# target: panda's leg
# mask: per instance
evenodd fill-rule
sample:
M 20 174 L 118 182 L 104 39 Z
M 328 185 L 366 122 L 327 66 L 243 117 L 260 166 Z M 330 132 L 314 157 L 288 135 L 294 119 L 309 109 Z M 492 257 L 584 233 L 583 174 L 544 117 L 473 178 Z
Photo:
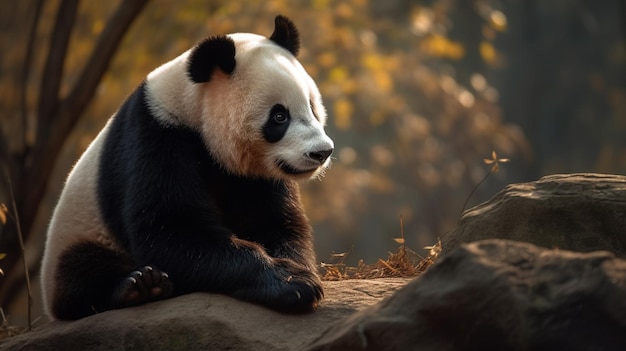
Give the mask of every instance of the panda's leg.
M 172 285 L 167 276 L 156 268 L 148 267 L 136 270 L 132 259 L 125 253 L 105 247 L 100 244 L 91 242 L 83 242 L 75 245 L 69 249 L 60 257 L 56 277 L 57 284 L 52 304 L 52 313 L 59 319 L 70 320 L 77 319 L 115 308 L 130 306 L 167 297 L 172 293 Z
M 268 253 L 277 261 L 292 261 L 304 269 L 300 273 L 308 277 L 309 284 L 314 287 L 317 295 L 316 298 L 316 304 L 320 302 L 324 295 L 321 278 L 319 277 L 314 251 L 312 245 L 312 240 L 308 240 L 294 239 L 295 240 L 284 241 L 280 241 L 276 243 L 269 248 Z
M 278 241 L 269 245 L 266 245 L 266 250 L 271 257 L 278 259 L 286 259 L 291 260 L 304 267 L 319 280 L 315 255 L 313 247 L 310 240 L 293 239 L 288 241 Z
M 316 308 L 323 297 L 323 289 L 319 278 L 314 269 L 310 269 L 308 264 L 303 264 L 299 260 L 287 255 L 279 255 L 272 257 L 261 245 L 232 237 L 233 242 L 240 250 L 253 249 L 258 256 L 265 257 L 271 264 L 267 266 L 263 265 L 263 268 L 254 275 L 258 280 L 244 279 L 242 284 L 233 292 L 233 296 L 258 303 L 280 311 L 293 313 L 308 312 Z M 253 273 L 255 269 L 242 261 L 237 264 L 249 267 L 248 271 Z M 236 255 L 241 259 L 244 255 Z

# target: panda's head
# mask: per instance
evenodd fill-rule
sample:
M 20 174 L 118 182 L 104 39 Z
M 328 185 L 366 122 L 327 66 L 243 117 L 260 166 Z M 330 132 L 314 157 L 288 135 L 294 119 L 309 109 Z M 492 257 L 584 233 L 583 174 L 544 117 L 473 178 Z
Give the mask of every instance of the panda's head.
M 306 178 L 318 175 L 328 167 L 334 144 L 324 131 L 326 114 L 319 91 L 315 83 L 295 57 L 299 49 L 299 37 L 297 29 L 290 20 L 280 15 L 275 20 L 275 32 L 268 38 L 254 34 L 240 33 L 207 38 L 178 58 L 162 66 L 150 74 L 147 81 L 149 105 L 157 118 L 167 124 L 184 124 L 199 131 L 211 154 L 224 169 L 237 175 L 259 177 L 271 179 Z

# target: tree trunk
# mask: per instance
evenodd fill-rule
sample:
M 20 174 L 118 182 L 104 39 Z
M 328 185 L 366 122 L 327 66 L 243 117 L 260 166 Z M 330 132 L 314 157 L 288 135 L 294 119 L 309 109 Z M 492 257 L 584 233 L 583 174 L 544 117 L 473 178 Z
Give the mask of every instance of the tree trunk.
M 8 147 L 2 146 L 3 163 L 9 165 L 17 207 L 20 216 L 22 232 L 26 241 L 31 231 L 37 212 L 46 192 L 47 182 L 64 144 L 92 97 L 124 35 L 149 0 L 132 0 L 122 1 L 105 26 L 77 82 L 66 98 L 60 99 L 60 84 L 63 74 L 62 70 L 67 52 L 69 40 L 77 12 L 78 0 L 63 0 L 59 6 L 50 42 L 50 47 L 42 78 L 37 115 L 37 133 L 35 143 L 31 149 L 26 150 L 26 154 L 16 154 L 8 155 Z M 5 245 L 2 251 L 11 253 L 1 263 L 7 277 L 0 289 L 0 306 L 8 306 L 25 283 L 23 277 L 13 274 L 20 269 L 21 252 L 15 226 L 8 223 L 4 231 Z M 39 267 L 31 267 L 29 270 L 36 271 Z M 26 64 L 31 61 L 27 57 Z M 24 111 L 21 116 L 27 116 Z M 31 66 L 24 69 L 30 70 Z

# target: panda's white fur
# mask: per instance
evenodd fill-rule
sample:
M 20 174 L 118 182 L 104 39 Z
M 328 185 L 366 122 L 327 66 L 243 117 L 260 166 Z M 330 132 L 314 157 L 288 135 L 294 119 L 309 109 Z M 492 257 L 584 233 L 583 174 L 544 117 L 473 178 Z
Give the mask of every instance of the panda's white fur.
M 89 261 L 86 253 L 93 252 L 94 262 L 100 257 L 130 257 L 127 263 L 139 266 L 155 262 L 143 262 L 143 257 L 155 257 L 174 270 L 173 286 L 175 294 L 196 290 L 224 292 L 278 309 L 297 310 L 316 304 L 322 292 L 313 268 L 314 262 L 309 228 L 299 203 L 299 195 L 292 179 L 318 176 L 328 165 L 333 143 L 324 131 L 326 116 L 318 88 L 294 56 L 297 52 L 297 32 L 289 20 L 279 15 L 276 21 L 279 43 L 260 35 L 239 33 L 227 35 L 234 43 L 236 64 L 232 73 L 215 68 L 205 83 L 194 83 L 189 79 L 191 49 L 150 73 L 145 82 L 125 104 L 111 119 L 77 162 L 67 180 L 49 227 L 42 267 L 43 302 L 46 313 L 53 319 L 76 319 L 102 309 L 122 307 L 169 296 L 169 285 L 142 281 L 142 277 L 157 271 L 156 280 L 169 278 L 156 269 L 129 271 L 119 278 L 119 286 L 111 288 L 116 297 L 110 302 L 94 301 L 74 310 L 67 296 L 90 298 L 82 293 L 82 282 L 68 275 L 75 262 Z M 142 221 L 121 211 L 117 217 L 103 214 L 103 203 L 109 195 L 102 195 L 102 182 L 109 182 L 109 176 L 102 173 L 110 162 L 113 170 L 124 166 L 124 156 L 108 153 L 104 161 L 105 145 L 115 145 L 118 139 L 125 141 L 134 136 L 121 135 L 119 123 L 143 123 L 150 126 L 150 118 L 158 123 L 157 132 L 168 138 L 170 131 L 184 133 L 187 128 L 198 133 L 210 158 L 198 160 L 208 172 L 216 177 L 212 182 L 227 182 L 207 192 L 209 197 L 190 204 L 190 213 L 208 216 L 221 234 L 206 233 L 231 243 L 211 251 L 213 255 L 229 250 L 224 256 L 243 255 L 241 265 L 250 264 L 250 273 L 238 271 L 200 278 L 212 283 L 182 281 L 186 275 L 177 271 L 176 264 L 199 265 L 176 256 L 163 258 L 147 250 L 155 248 L 129 248 L 124 246 L 154 240 L 166 247 L 161 255 L 170 255 L 167 248 L 171 234 L 160 239 L 153 233 L 113 233 L 110 221 L 127 227 Z M 150 194 L 134 193 L 115 198 L 130 214 L 146 195 L 173 200 L 178 194 L 168 197 L 169 186 L 187 191 L 200 177 L 191 174 L 189 185 L 174 181 L 188 176 L 172 169 L 172 179 L 157 184 Z M 278 104 L 286 106 L 290 119 L 288 130 L 277 140 L 267 141 L 263 131 L 270 110 Z M 251 223 L 240 224 L 230 218 L 237 218 L 238 204 L 212 199 L 222 193 L 222 187 L 242 198 L 242 216 L 252 218 Z M 263 277 L 258 286 L 231 287 L 231 283 L 219 283 L 231 279 L 249 279 L 258 266 Z M 120 297 L 132 300 L 139 289 L 134 284 L 144 284 L 158 295 L 135 301 L 118 301 Z M 267 209 L 251 207 L 250 201 L 266 201 L 253 198 L 257 188 L 262 196 L 270 196 Z M 255 226 L 273 228 L 280 225 L 281 236 L 276 238 L 276 233 L 254 233 Z M 155 205 L 155 218 L 173 212 L 166 203 Z M 216 213 L 204 213 L 196 209 L 208 203 L 212 206 L 225 206 Z M 264 218 L 275 217 L 285 224 L 263 223 Z M 282 308 L 280 301 L 290 301 L 296 296 L 296 300 Z M 137 101 L 137 94 L 145 94 L 145 101 Z M 142 164 L 151 165 L 150 160 L 136 159 Z M 173 142 L 164 152 L 179 146 Z M 184 156 L 187 150 L 171 150 Z M 323 151 L 323 156 L 310 156 L 317 151 Z M 211 168 L 210 160 L 216 161 L 217 168 Z M 142 103 L 147 106 L 146 112 L 140 112 Z M 149 176 L 159 169 L 144 171 Z M 138 109 L 137 117 L 128 113 Z M 140 117 L 148 122 L 133 122 Z M 233 225 L 222 229 L 224 222 Z M 80 272 L 82 278 L 90 272 Z M 176 292 L 177 285 L 184 287 Z

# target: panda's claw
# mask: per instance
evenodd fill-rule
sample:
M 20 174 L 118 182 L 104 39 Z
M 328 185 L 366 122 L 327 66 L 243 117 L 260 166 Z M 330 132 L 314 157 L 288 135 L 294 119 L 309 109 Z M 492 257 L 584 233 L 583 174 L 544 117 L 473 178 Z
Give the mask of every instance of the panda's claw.
M 169 297 L 172 293 L 173 289 L 173 285 L 166 273 L 150 266 L 146 266 L 130 273 L 118 286 L 113 293 L 111 305 L 112 308 L 118 308 L 139 305 L 148 302 L 163 299 Z

